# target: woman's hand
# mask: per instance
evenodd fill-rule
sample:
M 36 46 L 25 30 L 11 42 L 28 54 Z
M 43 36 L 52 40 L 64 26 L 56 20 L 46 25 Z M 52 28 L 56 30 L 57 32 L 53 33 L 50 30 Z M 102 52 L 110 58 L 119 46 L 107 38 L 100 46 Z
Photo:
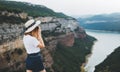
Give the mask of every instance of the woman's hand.
M 38 40 L 40 38 L 41 34 L 41 30 L 38 29 L 36 32 L 33 32 L 33 36 L 37 38 Z
M 41 34 L 41 28 L 39 26 L 38 32 Z
M 38 38 L 42 37 L 41 36 L 41 28 L 39 26 L 38 33 Z
M 45 45 L 43 41 L 43 39 L 41 35 L 41 28 L 39 26 L 38 35 L 38 39 L 40 43 L 38 46 L 40 48 L 44 48 L 45 46 Z

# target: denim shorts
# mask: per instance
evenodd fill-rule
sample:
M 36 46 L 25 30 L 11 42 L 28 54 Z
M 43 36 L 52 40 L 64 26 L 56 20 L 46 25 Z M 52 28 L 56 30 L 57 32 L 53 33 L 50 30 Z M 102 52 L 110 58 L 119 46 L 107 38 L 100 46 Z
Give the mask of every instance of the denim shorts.
M 40 53 L 36 53 L 32 54 L 28 54 L 26 61 L 26 69 L 28 70 L 32 70 L 34 72 L 38 72 L 44 69 L 43 63 L 41 57 Z

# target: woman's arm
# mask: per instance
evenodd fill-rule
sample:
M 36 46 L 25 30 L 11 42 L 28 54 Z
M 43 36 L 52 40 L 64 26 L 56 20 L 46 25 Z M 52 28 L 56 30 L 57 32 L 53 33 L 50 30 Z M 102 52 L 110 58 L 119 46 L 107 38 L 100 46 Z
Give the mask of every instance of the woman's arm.
M 40 44 L 37 46 L 40 48 L 44 48 L 45 46 L 42 36 L 39 36 L 38 41 L 39 39 Z
M 44 48 L 45 46 L 43 39 L 41 35 L 41 29 L 39 27 L 38 35 L 38 39 L 40 43 L 38 46 L 40 48 Z

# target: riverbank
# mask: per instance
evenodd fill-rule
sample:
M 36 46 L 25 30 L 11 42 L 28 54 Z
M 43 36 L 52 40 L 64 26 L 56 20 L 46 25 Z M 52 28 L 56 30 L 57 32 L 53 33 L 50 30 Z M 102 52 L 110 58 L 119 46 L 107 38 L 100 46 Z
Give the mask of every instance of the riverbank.
M 120 72 L 120 47 L 118 47 L 118 48 L 113 51 L 115 52 L 113 52 L 101 63 L 95 67 L 95 72 Z
M 91 57 L 93 48 L 95 41 L 98 41 L 96 40 L 98 39 L 94 38 L 95 40 L 94 39 L 93 44 L 91 48 L 91 52 L 85 56 L 85 62 L 81 64 L 83 65 L 80 66 L 81 72 L 87 72 L 86 68 L 85 70 L 85 66 L 86 66 L 88 62 L 90 57 Z
M 88 62 L 86 66 L 85 65 L 85 69 L 87 69 L 87 72 L 94 72 L 95 66 L 104 61 L 104 60 L 108 55 L 114 51 L 114 49 L 118 47 L 120 43 L 120 34 L 119 33 L 111 32 L 96 31 L 92 30 L 93 31 L 89 30 L 91 31 L 87 30 L 86 29 L 86 33 L 96 38 L 98 41 L 96 42 L 95 43 L 93 47 L 92 53 L 91 57 L 90 57 Z
M 85 70 L 85 66 L 86 66 L 88 62 L 90 57 L 91 57 L 92 53 L 89 54 L 85 56 L 87 57 L 85 58 L 85 60 L 86 58 L 85 63 L 81 64 L 83 65 L 81 66 L 80 67 L 82 71 L 80 72 L 87 72 L 86 68 Z M 91 50 L 92 52 L 92 49 Z

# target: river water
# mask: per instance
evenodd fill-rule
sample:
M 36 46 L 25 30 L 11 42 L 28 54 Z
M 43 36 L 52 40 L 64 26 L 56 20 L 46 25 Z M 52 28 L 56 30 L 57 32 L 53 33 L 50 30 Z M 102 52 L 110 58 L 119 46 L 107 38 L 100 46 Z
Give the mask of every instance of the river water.
M 108 55 L 114 51 L 114 49 L 118 47 L 119 45 L 120 47 L 120 33 L 114 32 L 100 31 L 90 30 L 86 30 L 86 33 L 96 38 L 98 41 L 96 41 L 93 47 L 92 53 L 90 57 L 88 58 L 88 62 L 86 66 L 85 65 L 85 70 L 88 72 L 94 72 L 95 68 L 95 66 L 102 62 Z

